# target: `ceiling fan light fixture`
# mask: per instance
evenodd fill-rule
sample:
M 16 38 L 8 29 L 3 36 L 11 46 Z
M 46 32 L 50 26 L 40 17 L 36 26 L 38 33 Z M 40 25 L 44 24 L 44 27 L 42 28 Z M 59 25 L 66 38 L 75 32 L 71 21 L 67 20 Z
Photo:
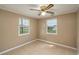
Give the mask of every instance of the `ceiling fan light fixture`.
M 46 12 L 44 11 L 40 13 L 42 14 L 40 15 L 45 16 L 46 14 Z

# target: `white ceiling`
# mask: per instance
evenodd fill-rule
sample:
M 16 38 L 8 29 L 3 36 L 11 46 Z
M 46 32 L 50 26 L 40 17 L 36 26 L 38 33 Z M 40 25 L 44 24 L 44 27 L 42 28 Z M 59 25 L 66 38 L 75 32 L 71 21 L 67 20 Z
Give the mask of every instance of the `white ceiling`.
M 2 9 L 12 12 L 20 14 L 31 17 L 36 18 L 43 18 L 50 17 L 50 14 L 48 14 L 44 16 L 38 16 L 39 12 L 37 11 L 33 11 L 28 9 L 40 9 L 39 6 L 39 4 L 0 4 L 0 9 Z M 54 7 L 49 10 L 56 13 L 53 15 L 60 15 L 69 13 L 76 12 L 79 8 L 79 4 L 54 4 Z

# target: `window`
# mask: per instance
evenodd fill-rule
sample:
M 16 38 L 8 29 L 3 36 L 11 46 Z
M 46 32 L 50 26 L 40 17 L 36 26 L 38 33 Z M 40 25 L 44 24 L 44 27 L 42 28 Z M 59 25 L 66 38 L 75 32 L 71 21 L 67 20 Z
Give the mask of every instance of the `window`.
M 30 29 L 29 28 L 29 24 L 30 26 L 29 22 L 30 21 L 25 18 L 21 18 L 20 20 L 19 18 L 19 35 L 24 35 L 29 34 Z
M 47 23 L 47 30 L 46 30 L 48 34 L 56 34 L 57 32 L 57 22 L 56 18 L 48 20 L 47 19 L 46 25 Z

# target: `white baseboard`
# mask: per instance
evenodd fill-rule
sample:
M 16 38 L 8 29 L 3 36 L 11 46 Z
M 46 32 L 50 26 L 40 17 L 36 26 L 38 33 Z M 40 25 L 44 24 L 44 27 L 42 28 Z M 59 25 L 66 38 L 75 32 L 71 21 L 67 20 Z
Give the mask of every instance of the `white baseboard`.
M 4 51 L 0 52 L 0 56 L 1 55 L 7 52 L 11 51 L 15 49 L 23 46 L 32 42 L 36 41 L 37 40 L 32 40 L 32 41 L 25 43 L 15 47 L 8 49 Z
M 37 40 L 49 43 L 56 45 L 63 47 L 64 47 L 71 49 L 76 50 L 78 49 L 70 46 L 68 46 L 63 44 L 52 42 L 45 40 L 41 39 L 37 39 Z

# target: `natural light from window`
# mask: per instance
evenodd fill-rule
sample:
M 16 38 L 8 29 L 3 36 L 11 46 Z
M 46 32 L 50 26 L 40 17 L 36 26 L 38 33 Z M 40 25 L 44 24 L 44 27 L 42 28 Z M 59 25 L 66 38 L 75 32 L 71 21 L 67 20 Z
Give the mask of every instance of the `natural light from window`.
M 47 33 L 50 34 L 56 34 L 57 32 L 57 22 L 56 18 L 48 20 L 47 21 Z
M 28 34 L 30 29 L 29 28 L 29 20 L 25 18 L 21 18 L 20 20 L 19 18 L 19 34 L 22 35 Z

